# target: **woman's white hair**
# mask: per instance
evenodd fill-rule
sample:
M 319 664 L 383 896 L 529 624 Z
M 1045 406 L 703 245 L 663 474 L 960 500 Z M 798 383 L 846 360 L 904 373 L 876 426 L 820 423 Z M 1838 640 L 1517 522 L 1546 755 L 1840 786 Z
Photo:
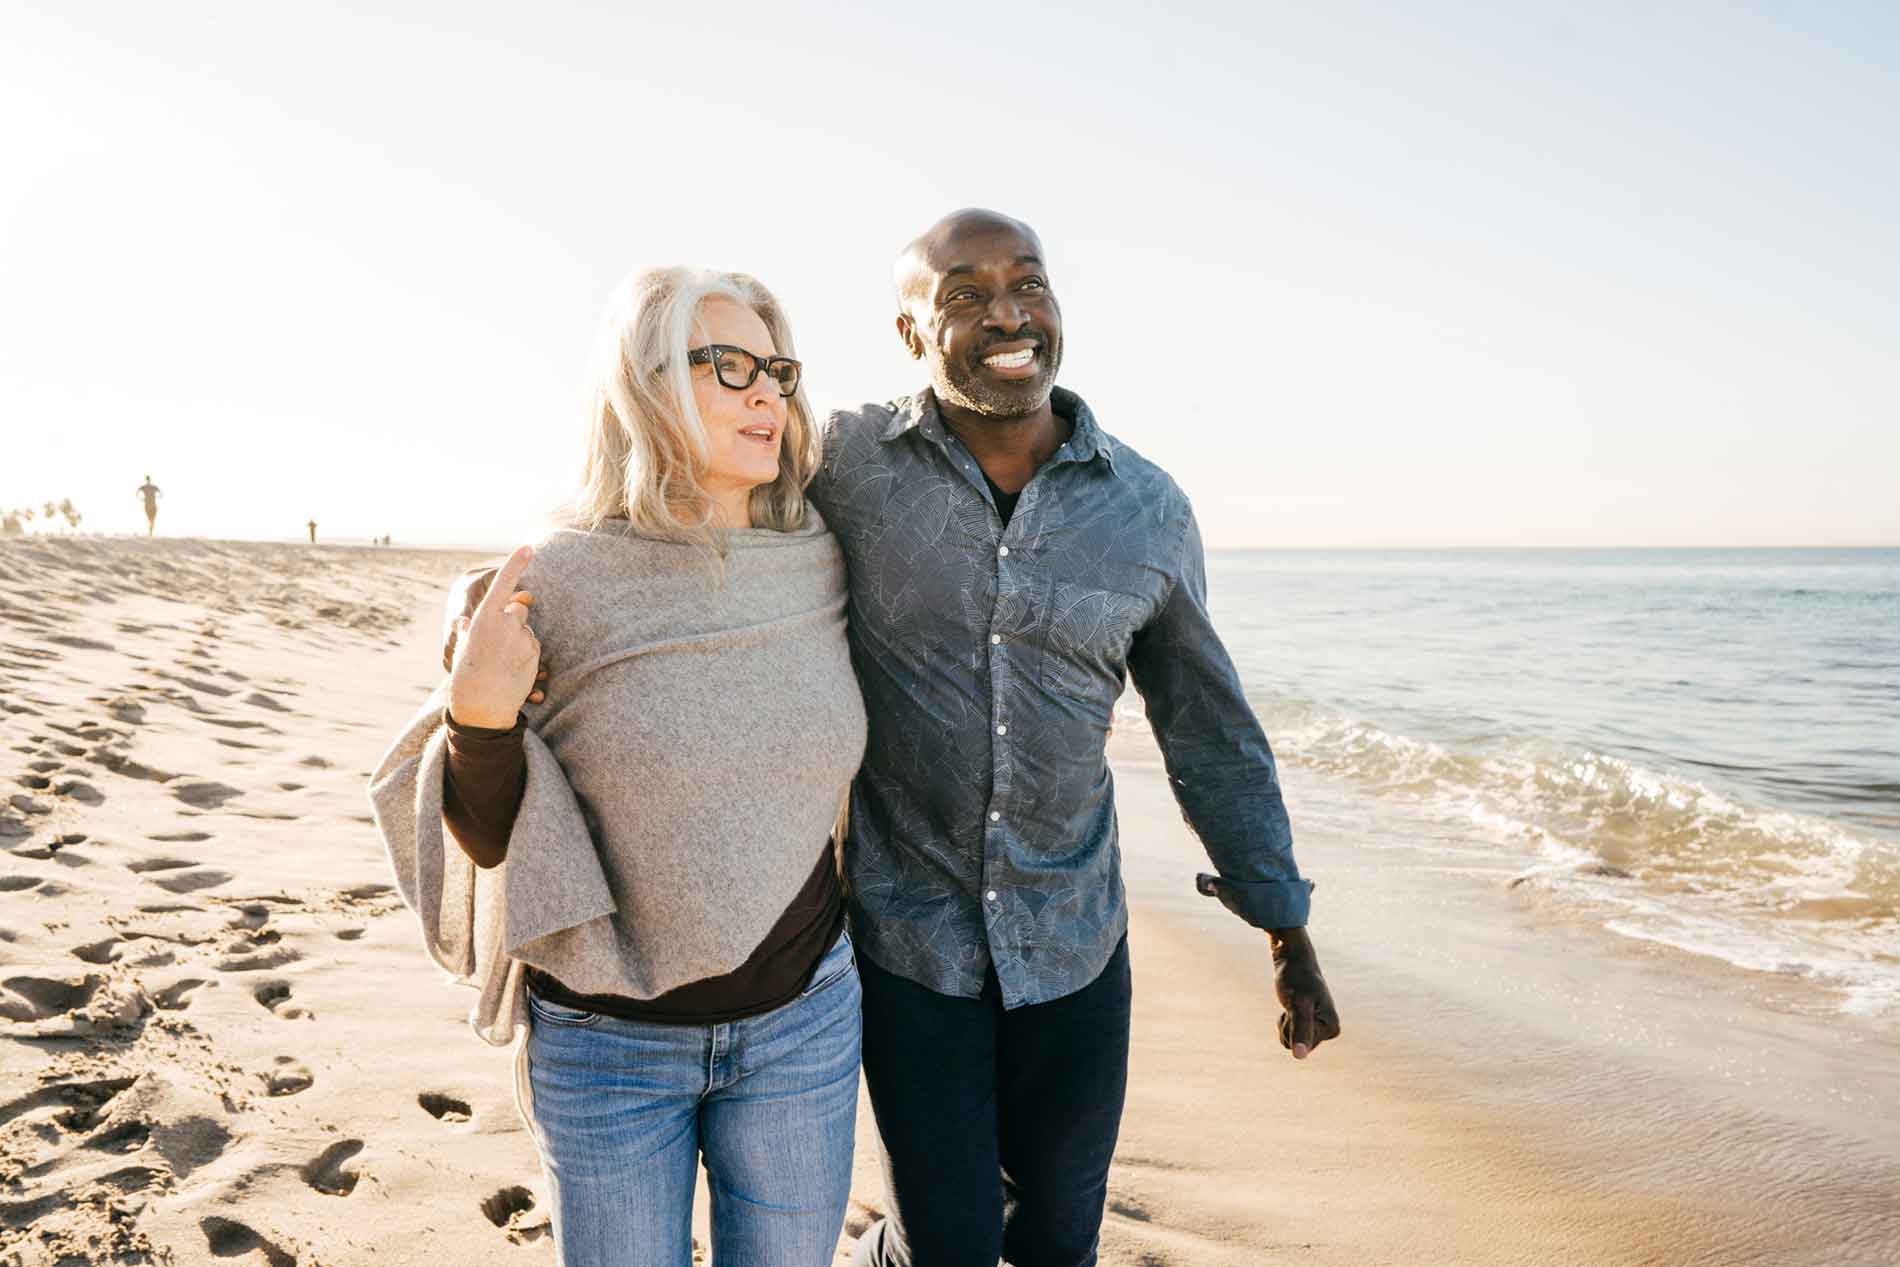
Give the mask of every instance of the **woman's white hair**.
M 580 485 L 561 518 L 570 526 L 594 530 L 610 519 L 625 518 L 638 534 L 701 543 L 723 554 L 723 533 L 715 523 L 714 504 L 702 484 L 709 462 L 703 422 L 696 407 L 687 357 L 695 322 L 705 301 L 721 297 L 751 309 L 768 327 L 778 355 L 796 357 L 790 327 L 776 298 L 756 278 L 743 274 L 671 266 L 638 272 L 617 287 L 601 327 L 589 417 L 586 462 Z M 777 478 L 752 490 L 749 509 L 753 526 L 792 532 L 803 525 L 806 512 L 805 488 L 817 468 L 820 441 L 803 384 L 787 402 Z

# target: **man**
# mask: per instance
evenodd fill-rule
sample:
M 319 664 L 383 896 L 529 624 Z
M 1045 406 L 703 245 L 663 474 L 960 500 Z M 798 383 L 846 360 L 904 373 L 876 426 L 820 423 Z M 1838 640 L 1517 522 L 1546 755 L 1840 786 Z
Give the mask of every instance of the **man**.
M 157 501 L 162 494 L 160 489 L 152 482 L 148 473 L 143 485 L 136 490 L 142 498 L 145 512 L 148 522 L 148 538 L 154 535 L 157 510 Z
M 1270 937 L 1284 1044 L 1300 1059 L 1340 1029 L 1306 929 L 1310 884 L 1299 878 L 1271 752 L 1206 612 L 1203 551 L 1189 502 L 1166 474 L 1102 431 L 1080 397 L 1054 386 L 1062 356 L 1062 324 L 1040 240 L 1027 226 L 993 212 L 967 209 L 945 218 L 909 246 L 897 263 L 897 332 L 932 384 L 914 397 L 833 415 L 812 499 L 843 543 L 851 573 L 850 638 L 871 721 L 866 763 L 855 785 L 845 863 L 864 990 L 864 1071 L 886 1152 L 890 1213 L 859 1240 L 860 1267 L 969 1267 L 1005 1259 L 1019 1267 L 1093 1265 L 1126 1082 L 1130 1004 L 1127 923 L 1105 739 L 1127 673 L 1141 692 L 1179 802 L 1218 870 L 1199 886 Z

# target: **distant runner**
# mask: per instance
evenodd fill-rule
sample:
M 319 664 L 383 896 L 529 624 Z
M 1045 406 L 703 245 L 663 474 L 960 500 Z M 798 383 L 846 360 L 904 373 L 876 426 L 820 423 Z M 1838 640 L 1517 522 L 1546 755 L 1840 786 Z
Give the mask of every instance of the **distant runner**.
M 157 500 L 162 495 L 160 490 L 151 480 L 148 474 L 143 485 L 137 491 L 142 498 L 148 523 L 148 538 L 155 534 L 155 522 L 157 511 Z

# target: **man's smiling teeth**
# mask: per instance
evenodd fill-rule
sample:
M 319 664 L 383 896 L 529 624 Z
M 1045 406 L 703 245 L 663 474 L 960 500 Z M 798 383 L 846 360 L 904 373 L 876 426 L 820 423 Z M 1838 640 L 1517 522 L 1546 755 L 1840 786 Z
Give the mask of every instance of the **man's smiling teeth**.
M 1035 356 L 1035 349 L 1030 348 L 1016 352 L 996 354 L 983 359 L 983 364 L 993 368 L 1020 368 L 1031 363 Z

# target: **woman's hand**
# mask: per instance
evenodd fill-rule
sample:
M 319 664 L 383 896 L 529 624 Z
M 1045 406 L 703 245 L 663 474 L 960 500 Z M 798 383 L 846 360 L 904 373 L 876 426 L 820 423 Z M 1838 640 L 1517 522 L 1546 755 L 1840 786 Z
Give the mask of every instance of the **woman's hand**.
M 513 727 L 522 706 L 535 686 L 540 644 L 527 623 L 533 595 L 514 587 L 533 556 L 532 547 L 522 546 L 509 556 L 473 614 L 462 619 L 450 677 L 449 712 L 458 724 L 500 730 Z

